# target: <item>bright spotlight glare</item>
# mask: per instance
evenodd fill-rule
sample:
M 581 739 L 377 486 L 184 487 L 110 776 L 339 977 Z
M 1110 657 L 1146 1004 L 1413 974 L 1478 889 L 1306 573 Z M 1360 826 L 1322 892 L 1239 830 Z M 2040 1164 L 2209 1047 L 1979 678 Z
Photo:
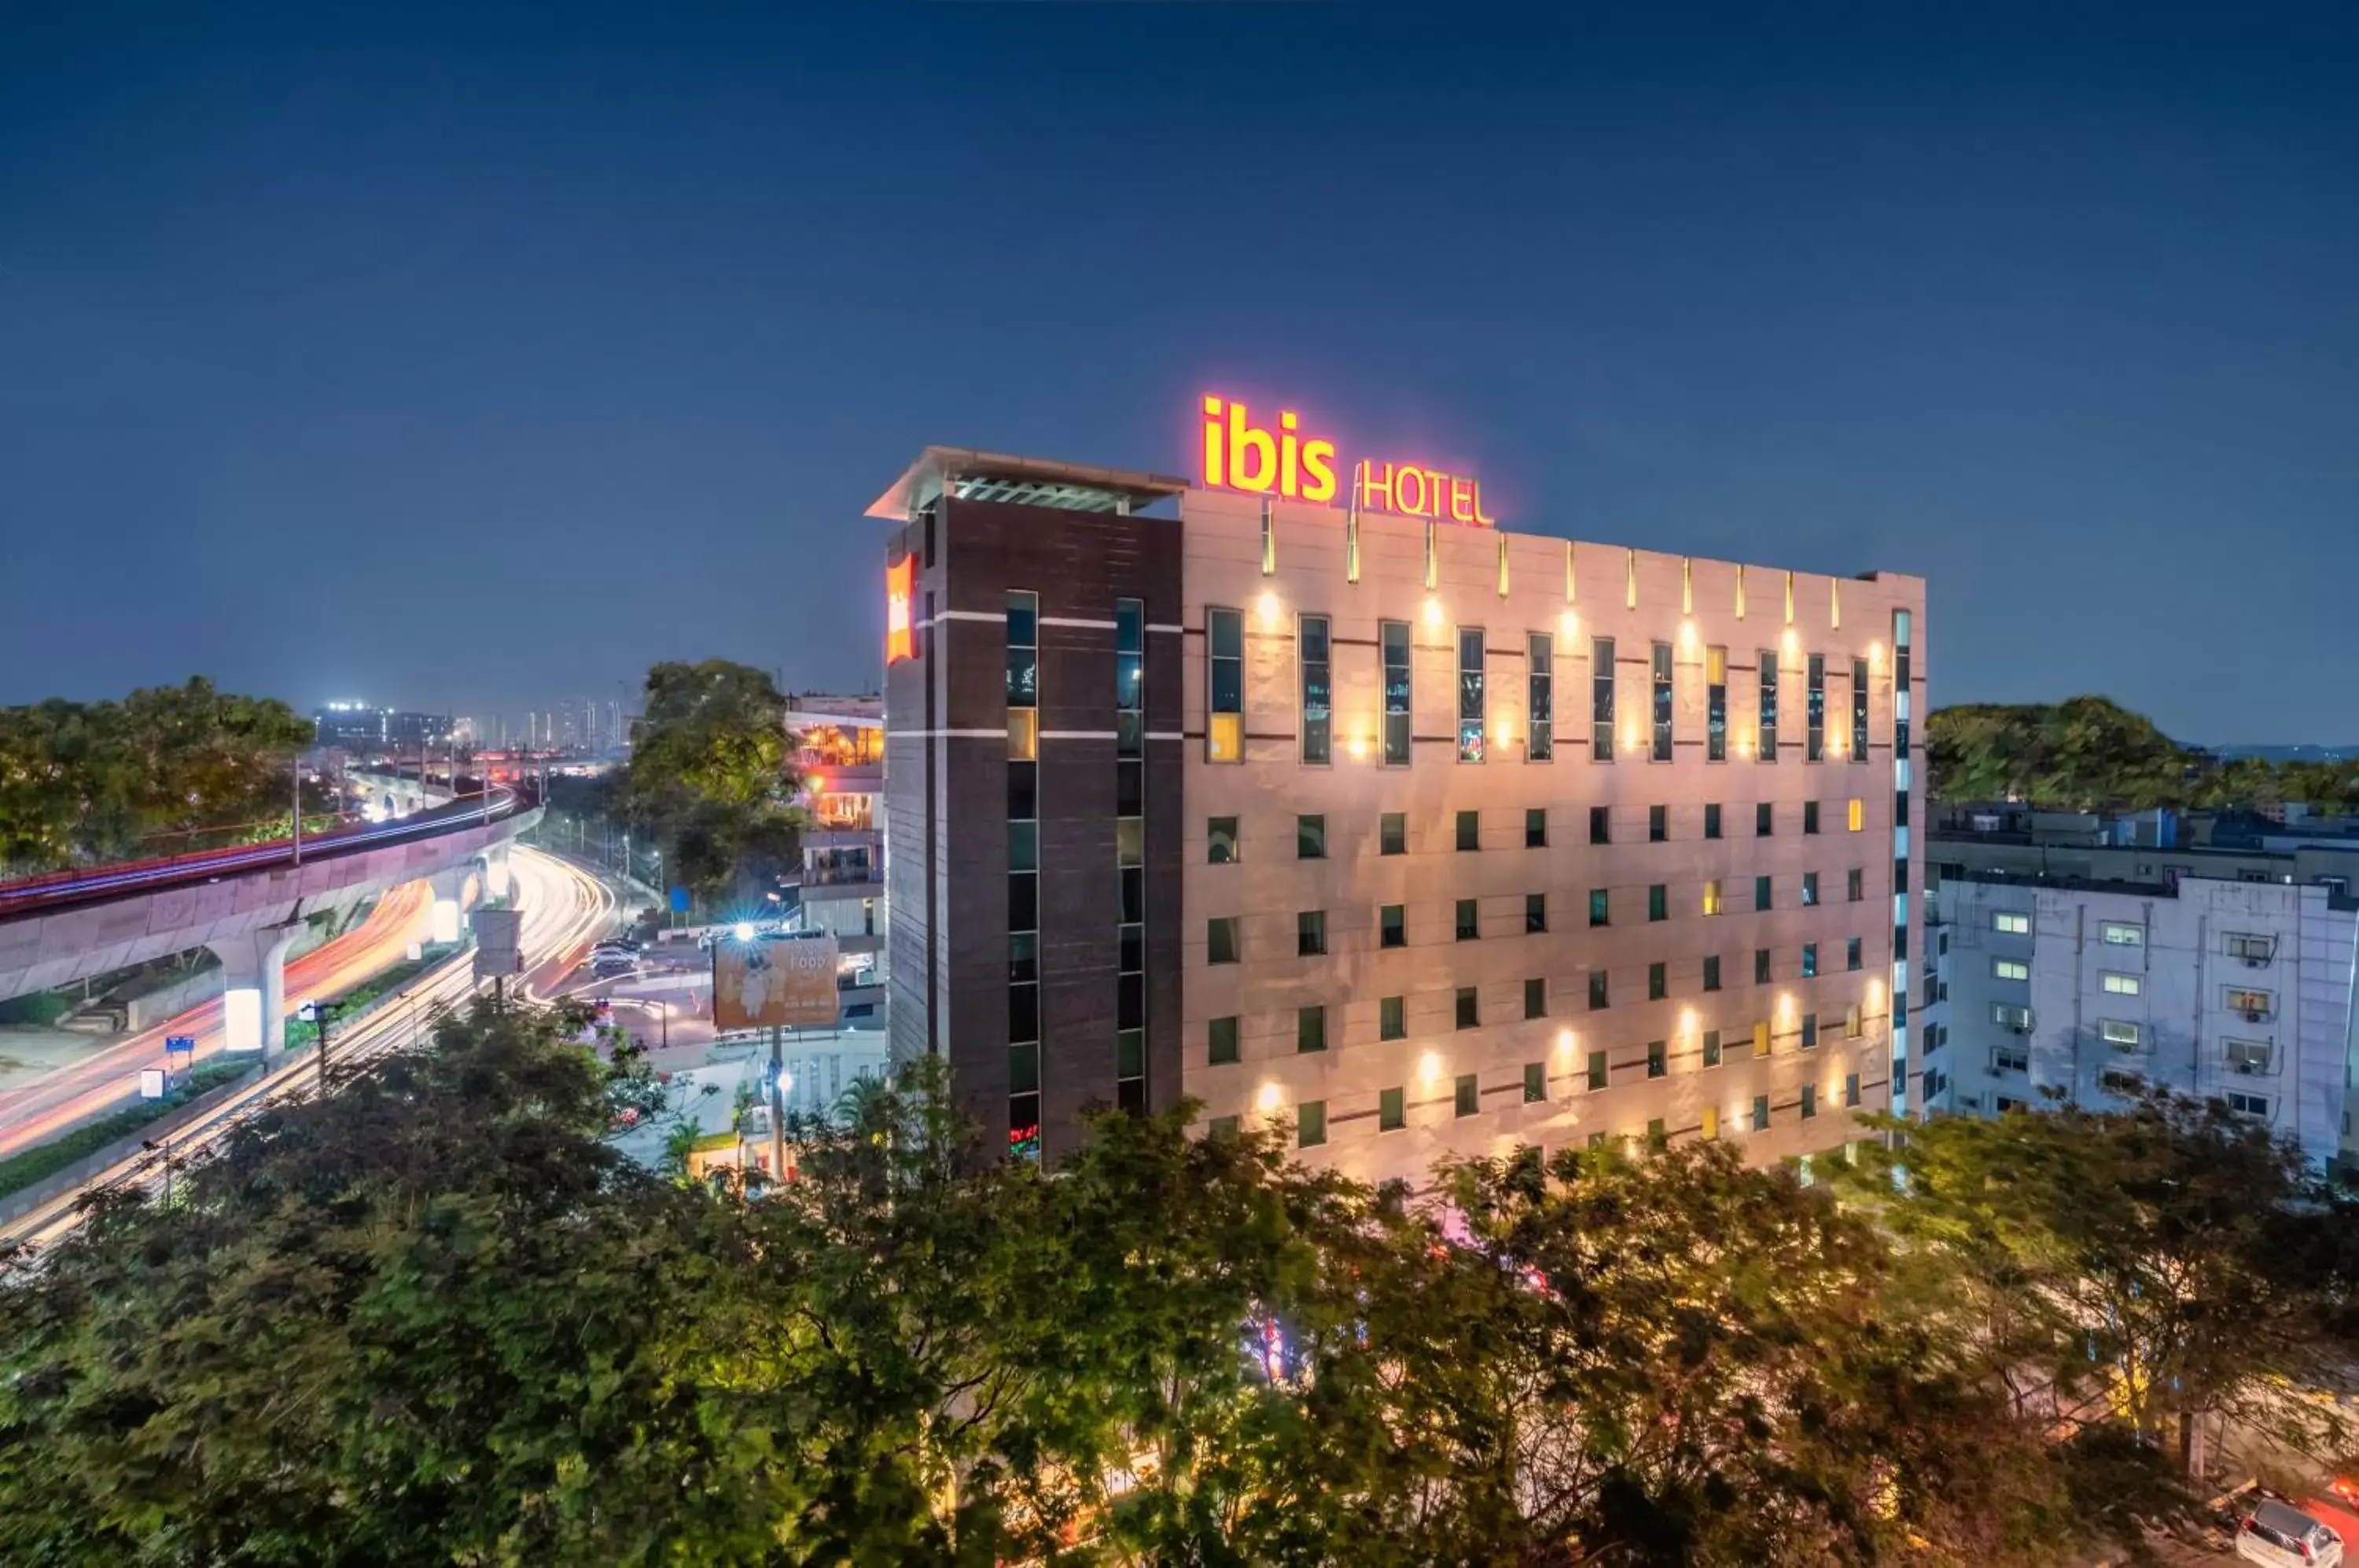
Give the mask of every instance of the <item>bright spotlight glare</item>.
M 734 925 L 732 933 L 735 940 L 742 942 L 753 941 L 756 933 L 754 926 L 749 922 L 741 921 Z

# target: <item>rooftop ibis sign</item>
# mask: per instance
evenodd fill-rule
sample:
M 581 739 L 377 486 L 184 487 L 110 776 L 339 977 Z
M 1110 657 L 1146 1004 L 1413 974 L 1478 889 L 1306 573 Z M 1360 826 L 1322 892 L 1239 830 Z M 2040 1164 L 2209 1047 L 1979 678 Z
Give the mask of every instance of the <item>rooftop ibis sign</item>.
M 1201 479 L 1206 485 L 1331 505 L 1339 502 L 1336 441 L 1304 430 L 1297 412 L 1280 408 L 1274 430 L 1259 422 L 1245 403 L 1207 394 L 1201 400 Z M 1414 463 L 1362 458 L 1351 470 L 1349 500 L 1364 509 L 1473 526 L 1493 526 L 1496 519 L 1484 512 L 1479 480 Z

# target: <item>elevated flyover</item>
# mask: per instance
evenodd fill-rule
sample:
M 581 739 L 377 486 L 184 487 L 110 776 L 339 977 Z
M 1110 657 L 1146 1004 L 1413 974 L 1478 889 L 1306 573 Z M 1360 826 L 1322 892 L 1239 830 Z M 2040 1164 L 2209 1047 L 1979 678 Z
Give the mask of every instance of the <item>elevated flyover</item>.
M 514 791 L 495 789 L 396 822 L 360 824 L 299 842 L 283 840 L 0 883 L 0 999 L 57 986 L 191 948 L 209 947 L 224 964 L 223 1020 L 231 1049 L 276 1051 L 284 1044 L 284 953 L 304 918 L 323 910 L 344 909 L 386 888 L 423 878 L 432 887 L 431 936 L 440 942 L 457 939 L 462 898 L 471 876 L 484 895 L 506 893 L 508 843 L 540 819 Z

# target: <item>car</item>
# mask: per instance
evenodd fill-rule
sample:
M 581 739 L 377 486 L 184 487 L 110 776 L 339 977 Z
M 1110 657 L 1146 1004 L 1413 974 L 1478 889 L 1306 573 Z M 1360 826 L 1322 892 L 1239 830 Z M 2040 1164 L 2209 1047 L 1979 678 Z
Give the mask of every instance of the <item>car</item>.
M 2258 1501 L 2240 1523 L 2235 1539 L 2235 1554 L 2242 1559 L 2284 1568 L 2337 1568 L 2343 1561 L 2343 1539 L 2327 1525 L 2287 1503 L 2267 1498 Z
M 638 961 L 635 955 L 627 953 L 602 953 L 593 954 L 590 965 L 592 975 L 603 977 L 632 973 L 638 969 Z

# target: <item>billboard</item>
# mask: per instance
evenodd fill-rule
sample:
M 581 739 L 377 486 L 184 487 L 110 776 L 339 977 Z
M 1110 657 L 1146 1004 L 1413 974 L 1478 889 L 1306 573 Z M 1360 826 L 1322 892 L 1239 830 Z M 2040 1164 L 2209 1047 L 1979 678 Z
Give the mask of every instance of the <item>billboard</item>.
M 838 943 L 832 936 L 723 940 L 712 945 L 714 1028 L 722 1032 L 775 1027 L 797 1028 L 834 1027 L 840 1019 L 840 994 L 837 984 Z
M 474 911 L 472 921 L 476 940 L 473 971 L 478 979 L 521 975 L 525 970 L 520 946 L 521 909 L 512 908 L 484 908 Z

